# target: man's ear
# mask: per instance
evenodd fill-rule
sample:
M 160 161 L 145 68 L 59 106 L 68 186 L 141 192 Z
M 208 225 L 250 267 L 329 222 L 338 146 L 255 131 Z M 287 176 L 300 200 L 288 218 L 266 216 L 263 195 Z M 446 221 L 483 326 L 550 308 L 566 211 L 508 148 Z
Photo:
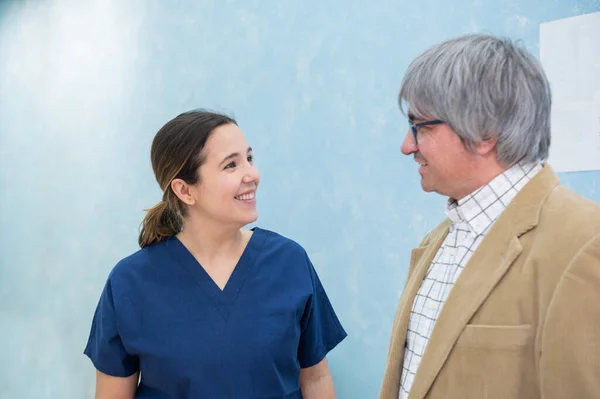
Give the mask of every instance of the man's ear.
M 476 144 L 475 146 L 475 150 L 478 155 L 482 156 L 486 156 L 488 155 L 495 149 L 497 141 L 497 138 L 490 138 Z

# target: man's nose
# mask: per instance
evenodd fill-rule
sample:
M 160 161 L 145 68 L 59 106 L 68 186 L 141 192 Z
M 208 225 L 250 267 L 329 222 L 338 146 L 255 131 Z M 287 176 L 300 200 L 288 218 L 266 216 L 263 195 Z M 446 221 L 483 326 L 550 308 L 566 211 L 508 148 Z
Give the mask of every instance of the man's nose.
M 401 152 L 405 155 L 409 155 L 414 153 L 418 150 L 418 146 L 417 145 L 410 129 L 409 129 L 406 134 L 401 146 Z

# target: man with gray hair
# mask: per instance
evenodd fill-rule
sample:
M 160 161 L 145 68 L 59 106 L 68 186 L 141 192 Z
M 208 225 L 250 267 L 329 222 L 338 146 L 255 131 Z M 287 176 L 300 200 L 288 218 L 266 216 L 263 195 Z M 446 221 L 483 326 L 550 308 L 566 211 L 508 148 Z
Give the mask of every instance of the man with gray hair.
M 399 102 L 410 123 L 401 151 L 416 160 L 423 190 L 449 197 L 446 208 L 447 219 L 430 232 L 411 254 L 408 275 L 395 318 L 380 399 L 558 398 L 567 399 L 600 398 L 600 206 L 563 187 L 546 161 L 550 145 L 551 94 L 549 84 L 539 61 L 512 41 L 488 35 L 472 34 L 446 41 L 427 50 L 411 63 L 401 85 Z

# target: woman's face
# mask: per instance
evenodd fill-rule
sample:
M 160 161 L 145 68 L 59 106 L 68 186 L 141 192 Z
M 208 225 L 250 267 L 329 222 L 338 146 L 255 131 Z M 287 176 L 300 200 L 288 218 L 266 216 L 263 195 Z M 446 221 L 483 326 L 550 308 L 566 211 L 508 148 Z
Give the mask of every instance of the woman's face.
M 260 175 L 252 159 L 252 150 L 240 128 L 233 123 L 220 126 L 214 130 L 205 145 L 203 151 L 205 159 L 199 170 L 199 182 L 190 188 L 191 193 L 194 197 L 195 201 L 190 210 L 206 218 L 222 223 L 244 226 L 253 222 L 259 217 L 256 206 L 256 193 L 260 179 Z

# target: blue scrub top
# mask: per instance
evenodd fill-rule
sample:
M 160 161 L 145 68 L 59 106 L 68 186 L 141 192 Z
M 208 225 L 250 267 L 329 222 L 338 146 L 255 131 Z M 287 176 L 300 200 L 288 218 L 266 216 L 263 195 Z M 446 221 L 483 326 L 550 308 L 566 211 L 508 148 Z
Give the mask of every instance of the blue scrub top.
M 112 376 L 126 377 L 141 370 L 141 380 L 135 398 L 204 399 L 261 399 L 302 398 L 299 386 L 300 369 L 316 365 L 347 335 L 337 317 L 306 252 L 299 244 L 276 233 L 255 227 L 250 240 L 224 289 L 220 289 L 181 242 L 175 237 L 144 248 L 119 262 L 111 272 L 101 296 L 94 316 L 89 339 L 84 352 L 99 371 Z

